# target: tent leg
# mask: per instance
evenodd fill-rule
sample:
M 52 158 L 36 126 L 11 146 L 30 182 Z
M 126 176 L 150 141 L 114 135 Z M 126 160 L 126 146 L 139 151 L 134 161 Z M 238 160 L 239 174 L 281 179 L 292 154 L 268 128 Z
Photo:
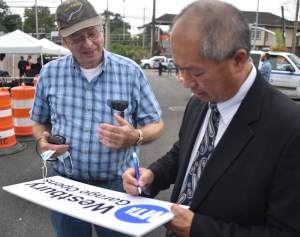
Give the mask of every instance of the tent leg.
M 13 75 L 11 76 L 15 77 L 15 54 L 13 54 L 13 58 L 12 56 L 13 62 L 12 61 L 13 68 Z
M 41 53 L 41 63 L 42 67 L 44 63 L 43 60 L 43 53 Z

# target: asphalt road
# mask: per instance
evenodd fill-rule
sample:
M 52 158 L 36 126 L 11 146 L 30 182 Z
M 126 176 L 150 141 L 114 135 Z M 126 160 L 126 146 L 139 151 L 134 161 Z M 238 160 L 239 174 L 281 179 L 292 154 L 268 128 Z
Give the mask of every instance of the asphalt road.
M 147 70 L 146 73 L 163 111 L 163 118 L 165 122 L 165 131 L 162 137 L 156 141 L 148 145 L 142 147 L 141 156 L 141 165 L 146 166 L 164 154 L 171 146 L 176 139 L 184 108 L 190 96 L 190 92 L 182 88 L 180 84 L 174 76 L 170 77 L 165 74 L 159 78 L 157 71 Z M 21 199 L 6 192 L 0 189 L 0 237 L 52 237 L 54 236 L 48 216 L 48 210 L 44 208 Z M 38 159 L 35 153 L 35 146 L 33 141 L 20 142 L 28 147 L 25 150 L 14 155 L 0 156 L 0 187 L 23 182 L 41 178 L 41 163 Z M 164 227 L 161 227 L 146 235 L 146 237 L 163 237 L 165 231 Z M 170 189 L 160 193 L 157 199 L 169 201 Z

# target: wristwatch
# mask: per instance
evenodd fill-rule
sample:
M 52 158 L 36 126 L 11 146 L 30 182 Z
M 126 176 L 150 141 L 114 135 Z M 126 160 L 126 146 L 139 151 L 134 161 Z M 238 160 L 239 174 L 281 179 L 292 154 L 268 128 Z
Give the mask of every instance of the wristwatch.
M 137 146 L 142 144 L 143 140 L 143 133 L 141 129 L 137 129 L 137 130 L 139 134 L 139 136 L 135 144 Z

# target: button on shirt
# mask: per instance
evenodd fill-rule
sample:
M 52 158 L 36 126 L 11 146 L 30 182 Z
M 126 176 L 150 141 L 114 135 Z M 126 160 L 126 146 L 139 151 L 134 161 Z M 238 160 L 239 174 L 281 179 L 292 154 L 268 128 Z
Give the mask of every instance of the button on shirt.
M 124 112 L 124 118 L 135 127 L 140 126 L 159 121 L 161 116 L 161 110 L 147 79 L 138 65 L 131 60 L 118 55 L 113 54 L 104 50 L 104 61 L 101 66 L 100 74 L 94 78 L 89 82 L 81 71 L 79 66 L 75 59 L 70 55 L 48 63 L 42 69 L 39 82 L 37 86 L 34 104 L 31 117 L 32 120 L 41 123 L 51 123 L 52 127 L 51 133 L 66 137 L 66 143 L 70 145 L 69 151 L 73 162 L 73 172 L 69 177 L 80 180 L 111 180 L 122 174 L 131 164 L 131 160 L 132 147 L 117 150 L 108 148 L 100 143 L 97 129 L 101 123 L 106 123 L 118 125 L 112 116 L 113 112 L 106 102 L 109 100 L 124 100 L 128 101 L 128 107 Z M 61 162 L 52 162 L 54 170 L 63 175 L 67 176 Z

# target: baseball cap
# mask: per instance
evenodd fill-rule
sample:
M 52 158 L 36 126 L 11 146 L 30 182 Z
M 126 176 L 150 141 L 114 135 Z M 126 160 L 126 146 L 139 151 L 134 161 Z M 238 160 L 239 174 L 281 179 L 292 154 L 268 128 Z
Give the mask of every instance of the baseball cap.
M 66 0 L 60 4 L 57 8 L 56 13 L 56 19 L 60 33 L 62 37 L 66 37 L 82 29 L 97 25 L 100 25 L 102 28 L 101 17 L 97 13 L 91 3 L 86 0 Z

